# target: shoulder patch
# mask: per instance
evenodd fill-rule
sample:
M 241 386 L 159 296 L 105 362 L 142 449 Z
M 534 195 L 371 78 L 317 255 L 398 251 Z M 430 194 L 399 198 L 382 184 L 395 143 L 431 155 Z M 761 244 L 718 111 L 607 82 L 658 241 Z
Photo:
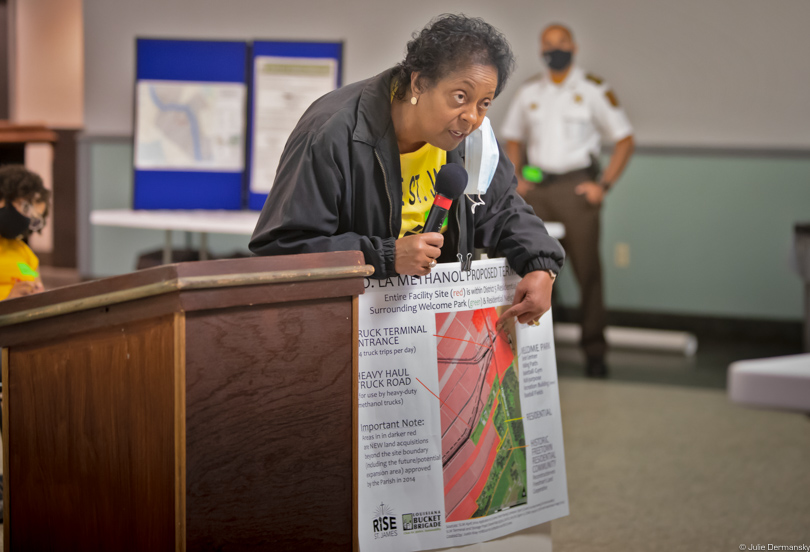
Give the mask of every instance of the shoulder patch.
M 588 73 L 585 78 L 593 82 L 598 85 L 599 85 L 603 84 L 604 80 L 602 78 L 590 73 Z
M 613 90 L 606 90 L 605 95 L 608 100 L 612 106 L 618 108 L 619 106 L 619 102 Z

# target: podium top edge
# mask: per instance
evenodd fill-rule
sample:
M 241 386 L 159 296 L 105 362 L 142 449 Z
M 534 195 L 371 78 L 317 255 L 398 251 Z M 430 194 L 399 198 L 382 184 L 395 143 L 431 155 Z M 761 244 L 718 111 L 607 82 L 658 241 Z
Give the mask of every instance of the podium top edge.
M 325 281 L 367 277 L 374 273 L 373 267 L 364 264 L 362 252 L 339 252 L 198 262 L 167 265 L 57 289 L 39 294 L 0 302 L 0 328 L 58 316 L 171 293 L 209 289 L 278 284 L 312 281 Z

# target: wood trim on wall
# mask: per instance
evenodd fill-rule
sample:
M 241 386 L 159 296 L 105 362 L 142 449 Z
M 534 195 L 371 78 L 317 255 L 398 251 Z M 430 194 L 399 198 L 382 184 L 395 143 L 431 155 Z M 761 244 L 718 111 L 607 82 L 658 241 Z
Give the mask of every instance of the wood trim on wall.
M 76 138 L 80 131 L 76 129 L 54 129 L 59 138 L 54 147 L 52 184 L 53 188 L 52 211 L 51 223 L 53 224 L 53 250 L 51 254 L 50 265 L 63 268 L 77 268 L 77 145 Z

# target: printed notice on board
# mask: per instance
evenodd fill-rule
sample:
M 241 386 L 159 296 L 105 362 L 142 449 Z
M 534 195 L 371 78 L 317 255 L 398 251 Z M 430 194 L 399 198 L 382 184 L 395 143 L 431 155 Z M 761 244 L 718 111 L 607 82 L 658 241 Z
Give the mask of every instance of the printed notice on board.
M 337 60 L 332 58 L 311 58 L 256 56 L 254 64 L 254 102 L 251 181 L 251 193 L 268 193 L 271 189 L 282 152 L 287 140 L 304 112 L 314 101 L 337 87 Z
M 551 313 L 547 313 L 535 327 L 510 321 L 501 331 L 495 326 L 500 314 L 510 306 L 519 278 L 502 259 L 473 262 L 471 271 L 461 271 L 459 264 L 441 264 L 424 277 L 401 276 L 385 280 L 367 279 L 365 293 L 359 299 L 358 530 L 361 551 L 415 551 L 478 543 L 568 515 L 568 500 Z

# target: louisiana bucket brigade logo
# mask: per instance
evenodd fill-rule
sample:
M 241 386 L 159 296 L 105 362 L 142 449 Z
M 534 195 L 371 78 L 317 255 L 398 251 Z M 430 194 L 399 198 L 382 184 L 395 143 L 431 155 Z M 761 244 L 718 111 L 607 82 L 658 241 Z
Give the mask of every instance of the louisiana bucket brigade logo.
M 391 507 L 382 503 L 374 511 L 374 517 L 372 521 L 373 530 L 375 539 L 397 536 L 397 520 Z
M 413 533 L 441 530 L 441 511 L 436 510 L 430 511 L 402 514 L 402 528 L 405 533 Z

